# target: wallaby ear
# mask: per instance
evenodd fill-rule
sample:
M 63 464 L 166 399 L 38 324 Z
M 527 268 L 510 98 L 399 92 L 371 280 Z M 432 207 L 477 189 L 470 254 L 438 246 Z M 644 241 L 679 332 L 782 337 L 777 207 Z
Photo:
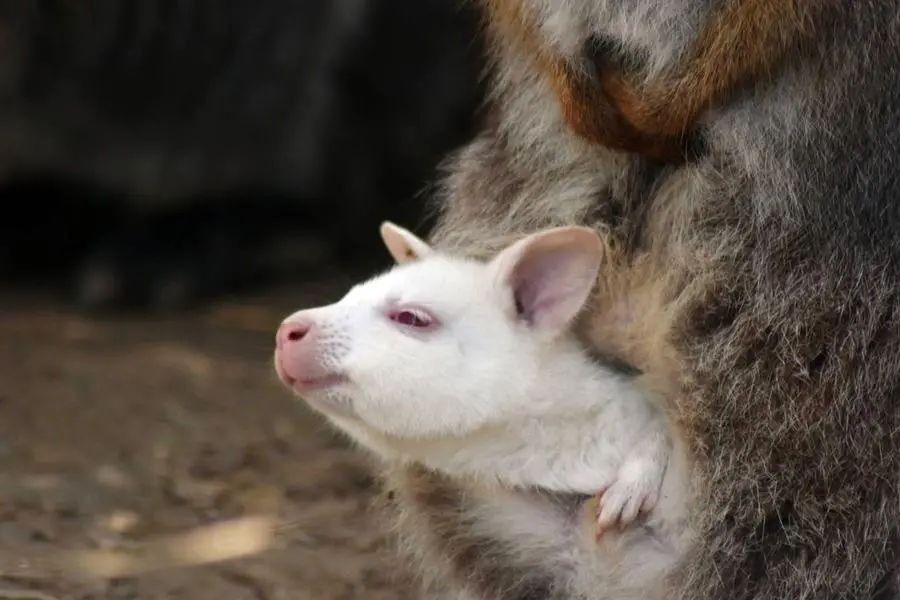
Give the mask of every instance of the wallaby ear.
M 430 246 L 411 232 L 386 220 L 380 227 L 380 232 L 385 245 L 397 264 L 403 264 L 421 259 L 433 252 Z
M 593 229 L 572 226 L 549 229 L 523 239 L 504 250 L 490 264 L 505 293 L 512 293 L 517 317 L 531 327 L 555 335 L 566 329 L 584 306 L 595 283 L 602 259 L 604 246 L 598 234 Z

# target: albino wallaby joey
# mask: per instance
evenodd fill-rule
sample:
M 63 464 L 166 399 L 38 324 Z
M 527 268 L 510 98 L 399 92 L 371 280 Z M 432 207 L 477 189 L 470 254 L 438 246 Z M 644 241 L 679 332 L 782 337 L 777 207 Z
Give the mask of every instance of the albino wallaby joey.
M 386 222 L 380 233 L 399 266 L 356 286 L 336 303 L 291 314 L 278 329 L 274 364 L 280 379 L 352 438 L 387 460 L 420 464 L 447 475 L 513 489 L 528 488 L 598 496 L 597 534 L 616 524 L 627 525 L 657 504 L 671 449 L 666 420 L 631 377 L 592 360 L 569 330 L 595 285 L 605 246 L 595 231 L 581 227 L 560 227 L 535 233 L 505 248 L 489 263 L 439 253 L 408 231 Z

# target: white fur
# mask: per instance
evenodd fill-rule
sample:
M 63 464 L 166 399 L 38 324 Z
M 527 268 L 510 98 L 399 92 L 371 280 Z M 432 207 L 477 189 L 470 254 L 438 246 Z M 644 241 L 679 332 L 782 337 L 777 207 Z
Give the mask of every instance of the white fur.
M 286 325 L 300 321 L 315 323 L 317 360 L 332 374 L 345 376 L 346 382 L 304 395 L 311 405 L 363 445 L 387 459 L 420 462 L 432 468 L 493 484 L 592 494 L 605 490 L 600 521 L 630 520 L 656 503 L 672 446 L 664 419 L 633 380 L 593 361 L 567 330 L 591 292 L 603 249 L 594 231 L 571 226 L 537 233 L 505 249 L 491 262 L 483 263 L 437 253 L 407 231 L 387 224 L 381 232 L 389 249 L 401 265 L 352 288 L 338 303 L 295 313 L 285 320 Z M 423 308 L 440 321 L 440 325 L 425 332 L 393 322 L 386 314 L 396 307 Z M 282 358 L 276 351 L 276 369 L 283 373 Z M 517 294 L 524 312 L 516 311 Z

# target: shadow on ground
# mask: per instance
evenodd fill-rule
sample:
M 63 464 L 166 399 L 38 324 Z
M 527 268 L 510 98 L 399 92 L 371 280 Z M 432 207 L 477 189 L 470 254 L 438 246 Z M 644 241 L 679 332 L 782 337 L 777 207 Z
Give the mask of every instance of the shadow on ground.
M 121 317 L 113 319 L 90 319 L 50 304 L 43 298 L 14 294 L 0 296 L 0 598 L 254 600 L 410 599 L 392 573 L 391 556 L 369 505 L 376 491 L 367 458 L 334 435 L 322 420 L 292 399 L 276 380 L 271 365 L 274 330 L 283 317 L 297 308 L 340 297 L 347 281 L 330 281 L 235 302 L 224 302 L 180 318 Z

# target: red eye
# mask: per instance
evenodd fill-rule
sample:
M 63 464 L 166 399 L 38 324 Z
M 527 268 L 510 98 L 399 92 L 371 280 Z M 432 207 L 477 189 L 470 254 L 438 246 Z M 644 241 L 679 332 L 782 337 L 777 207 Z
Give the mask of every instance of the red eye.
M 391 320 L 405 326 L 416 328 L 426 328 L 430 327 L 435 323 L 435 319 L 425 311 L 420 309 L 406 308 L 404 309 L 398 309 L 390 312 L 388 316 Z

